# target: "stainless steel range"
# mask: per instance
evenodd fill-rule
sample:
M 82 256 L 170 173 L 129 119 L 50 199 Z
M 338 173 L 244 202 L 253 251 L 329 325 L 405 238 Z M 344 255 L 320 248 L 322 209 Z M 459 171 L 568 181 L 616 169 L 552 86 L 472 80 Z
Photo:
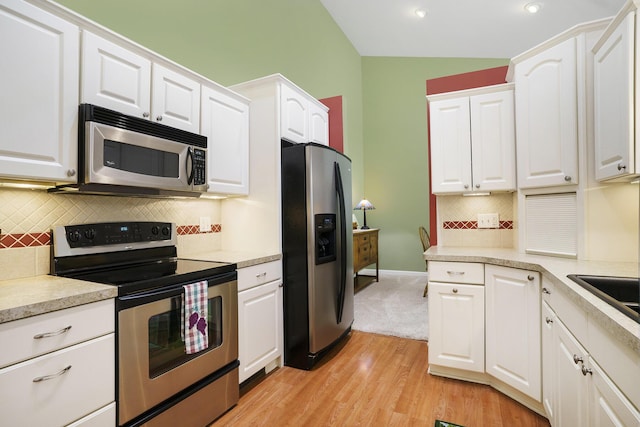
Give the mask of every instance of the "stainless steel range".
M 62 226 L 53 229 L 51 274 L 117 286 L 116 315 L 117 406 L 119 426 L 203 426 L 212 421 L 237 403 L 239 398 L 238 373 L 237 275 L 235 264 L 212 262 L 178 258 L 176 248 L 176 224 L 156 222 L 119 222 Z M 194 286 L 200 286 L 204 317 L 185 317 L 185 294 Z M 184 340 L 191 328 L 201 335 L 200 348 L 188 350 Z

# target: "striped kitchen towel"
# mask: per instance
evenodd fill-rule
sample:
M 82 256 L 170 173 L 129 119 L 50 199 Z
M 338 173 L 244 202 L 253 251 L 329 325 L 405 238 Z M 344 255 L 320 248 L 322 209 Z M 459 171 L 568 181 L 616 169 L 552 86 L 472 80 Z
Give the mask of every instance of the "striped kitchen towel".
M 185 350 L 186 354 L 193 354 L 208 348 L 207 326 L 208 308 L 208 281 L 199 282 L 183 286 L 184 290 L 184 301 L 183 310 Z

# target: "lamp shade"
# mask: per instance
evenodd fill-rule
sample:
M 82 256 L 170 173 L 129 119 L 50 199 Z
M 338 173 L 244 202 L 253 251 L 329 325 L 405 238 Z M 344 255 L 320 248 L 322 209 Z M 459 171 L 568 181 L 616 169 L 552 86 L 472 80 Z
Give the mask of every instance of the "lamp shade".
M 354 208 L 354 210 L 371 210 L 375 209 L 371 202 L 366 199 L 362 199 Z
M 363 229 L 370 229 L 367 225 L 366 216 L 366 211 L 375 209 L 375 208 L 371 202 L 366 199 L 362 199 L 354 208 L 354 210 L 363 210 L 364 220 L 364 225 L 360 228 Z

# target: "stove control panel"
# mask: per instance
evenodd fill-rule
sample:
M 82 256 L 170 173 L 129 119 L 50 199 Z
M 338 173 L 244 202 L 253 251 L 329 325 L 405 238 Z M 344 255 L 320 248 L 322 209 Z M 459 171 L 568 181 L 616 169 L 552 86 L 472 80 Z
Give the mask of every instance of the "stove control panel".
M 146 242 L 152 242 L 171 241 L 173 232 L 173 224 L 161 222 L 113 222 L 111 223 L 83 224 L 64 227 L 66 240 L 70 248 L 93 247 L 106 245 L 123 244 L 132 244 Z

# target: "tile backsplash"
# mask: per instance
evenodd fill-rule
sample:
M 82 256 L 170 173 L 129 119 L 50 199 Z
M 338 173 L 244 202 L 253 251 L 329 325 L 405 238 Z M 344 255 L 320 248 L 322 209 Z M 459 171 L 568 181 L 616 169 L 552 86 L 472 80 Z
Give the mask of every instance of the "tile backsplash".
M 437 196 L 438 228 L 438 245 L 447 246 L 513 248 L 516 235 L 514 227 L 513 193 L 499 193 L 488 196 L 465 197 L 460 195 L 442 196 Z M 477 229 L 477 216 L 482 213 L 499 213 L 499 229 Z
M 210 250 L 220 250 L 221 213 L 220 201 L 208 199 L 162 199 L 104 196 L 52 194 L 39 190 L 24 190 L 0 189 L 0 280 L 32 276 L 49 273 L 49 232 L 53 226 L 83 223 L 117 221 L 163 221 L 177 223 L 179 232 L 178 249 L 180 255 Z M 213 226 L 211 233 L 198 233 L 198 225 L 202 216 L 209 217 Z

